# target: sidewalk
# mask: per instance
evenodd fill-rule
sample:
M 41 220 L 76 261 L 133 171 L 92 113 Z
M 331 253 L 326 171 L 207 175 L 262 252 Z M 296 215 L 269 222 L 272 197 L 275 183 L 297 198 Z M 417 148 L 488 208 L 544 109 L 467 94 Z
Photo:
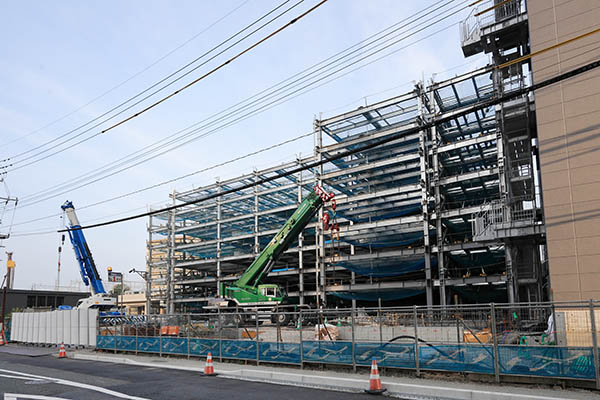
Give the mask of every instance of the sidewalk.
M 506 384 L 498 385 L 467 382 L 455 382 L 407 377 L 391 377 L 381 376 L 383 387 L 387 389 L 386 395 L 411 399 L 509 400 L 552 400 L 565 399 L 600 400 L 600 394 L 595 392 L 575 389 L 569 390 L 542 388 L 531 388 Z M 350 392 L 361 392 L 369 386 L 369 373 L 342 372 L 327 370 L 302 370 L 298 368 L 267 365 L 244 365 L 232 363 L 221 363 L 213 361 L 215 371 L 223 378 L 246 380 Z M 204 360 L 197 358 L 188 359 L 160 357 L 153 355 L 140 355 L 100 353 L 88 350 L 69 351 L 69 358 L 119 363 L 160 368 L 167 368 L 203 372 Z

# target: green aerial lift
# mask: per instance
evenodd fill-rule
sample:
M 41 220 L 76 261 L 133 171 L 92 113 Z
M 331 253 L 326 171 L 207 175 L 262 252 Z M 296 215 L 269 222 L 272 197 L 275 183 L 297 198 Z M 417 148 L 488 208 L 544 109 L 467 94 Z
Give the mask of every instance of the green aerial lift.
M 336 207 L 333 193 L 328 193 L 321 187 L 317 185 L 314 189 L 302 202 L 280 230 L 247 269 L 238 280 L 231 284 L 221 283 L 220 292 L 225 302 L 219 302 L 220 306 L 224 305 L 244 308 L 242 309 L 277 308 L 283 304 L 286 298 L 286 293 L 276 284 L 261 284 L 262 280 L 267 276 L 282 253 L 286 251 L 310 221 L 322 205 L 329 200 L 333 201 L 332 207 Z

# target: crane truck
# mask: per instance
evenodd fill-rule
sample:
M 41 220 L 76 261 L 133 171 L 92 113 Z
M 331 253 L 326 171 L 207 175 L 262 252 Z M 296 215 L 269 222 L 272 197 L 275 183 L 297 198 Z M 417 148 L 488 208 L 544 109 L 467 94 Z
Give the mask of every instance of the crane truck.
M 262 283 L 272 269 L 279 258 L 289 247 L 315 215 L 320 208 L 328 201 L 332 201 L 332 207 L 335 208 L 334 193 L 327 193 L 321 186 L 316 185 L 313 191 L 305 198 L 279 231 L 239 278 L 231 284 L 221 282 L 220 287 L 221 297 L 210 303 L 221 307 L 234 307 L 246 310 L 274 310 L 284 306 L 287 296 L 284 290 L 277 284 Z M 286 320 L 280 321 L 284 326 L 290 320 L 283 316 Z
M 68 233 L 78 262 L 80 267 L 80 273 L 83 281 L 86 286 L 90 286 L 91 296 L 78 301 L 76 308 L 81 309 L 96 308 L 102 311 L 107 311 L 116 307 L 116 299 L 108 295 L 105 290 L 90 250 L 84 235 L 73 205 L 71 201 L 66 201 L 61 207 L 66 214 L 69 221 L 69 228 Z

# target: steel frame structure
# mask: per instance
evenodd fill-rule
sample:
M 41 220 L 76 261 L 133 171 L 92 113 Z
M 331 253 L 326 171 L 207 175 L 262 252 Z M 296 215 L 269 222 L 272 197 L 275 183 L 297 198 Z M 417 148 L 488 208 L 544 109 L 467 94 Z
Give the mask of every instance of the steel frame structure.
M 428 305 L 456 302 L 479 302 L 474 293 L 481 293 L 481 288 L 505 288 L 508 302 L 545 300 L 546 276 L 544 269 L 544 229 L 536 159 L 534 102 L 531 96 L 462 116 L 414 134 L 415 128 L 438 117 L 450 116 L 473 104 L 527 84 L 527 63 L 501 73 L 492 65 L 440 82 L 418 82 L 410 92 L 329 118 L 314 121 L 314 155 L 188 191 L 171 193 L 172 204 L 186 202 L 251 183 L 317 160 L 322 160 L 381 138 L 394 137 L 392 142 L 286 177 L 149 218 L 148 271 L 153 280 L 152 300 L 170 312 L 191 311 L 218 293 L 219 282 L 237 279 L 316 183 L 334 192 L 337 200 L 336 218 L 340 233 L 323 230 L 323 208 L 268 276 L 302 304 L 326 305 L 334 299 L 374 299 L 383 300 L 424 293 L 420 301 Z M 497 65 L 516 47 L 515 57 L 529 51 L 518 32 L 527 21 L 525 10 L 510 3 L 511 9 L 478 27 L 476 38 L 463 34 L 475 29 L 462 27 L 465 55 L 475 54 L 477 50 L 491 52 Z M 487 49 L 481 43 L 499 44 L 488 35 L 504 35 L 504 47 Z M 502 31 L 493 29 L 495 24 L 502 24 Z M 153 271 L 163 271 L 158 279 Z M 166 255 L 161 260 L 152 254 Z

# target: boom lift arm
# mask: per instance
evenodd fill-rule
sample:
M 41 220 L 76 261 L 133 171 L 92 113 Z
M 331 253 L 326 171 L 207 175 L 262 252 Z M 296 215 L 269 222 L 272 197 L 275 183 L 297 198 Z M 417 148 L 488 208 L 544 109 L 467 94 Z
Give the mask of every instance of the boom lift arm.
M 284 295 L 278 285 L 272 284 L 261 284 L 283 252 L 285 252 L 306 226 L 324 203 L 334 198 L 333 193 L 328 193 L 321 187 L 317 185 L 314 189 L 302 202 L 288 220 L 237 281 L 230 285 L 221 284 L 221 295 L 239 305 L 254 306 L 263 305 L 276 306 L 284 300 Z
M 106 293 L 91 253 L 82 230 L 78 219 L 73 205 L 71 201 L 67 201 L 60 207 L 65 211 L 70 223 L 68 233 L 80 266 L 80 271 L 82 279 L 85 285 L 91 287 L 91 291 L 93 295 Z

